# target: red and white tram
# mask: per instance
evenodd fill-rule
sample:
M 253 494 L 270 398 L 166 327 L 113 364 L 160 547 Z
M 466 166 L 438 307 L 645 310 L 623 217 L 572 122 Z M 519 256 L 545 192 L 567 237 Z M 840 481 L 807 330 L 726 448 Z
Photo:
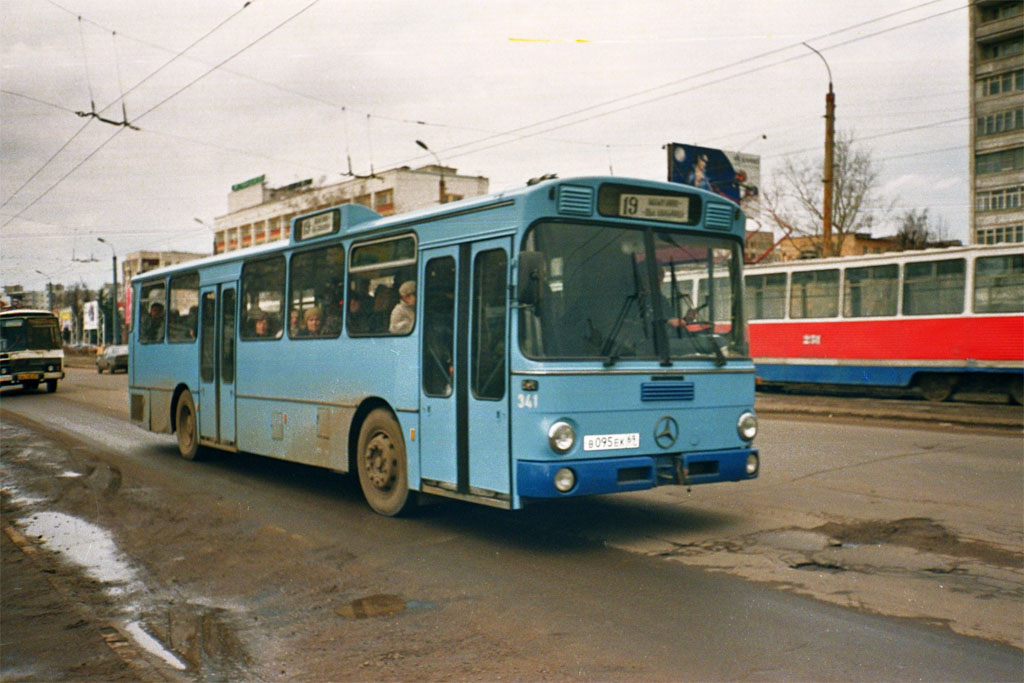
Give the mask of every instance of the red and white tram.
M 1024 244 L 922 250 L 853 257 L 818 259 L 746 267 L 744 306 L 750 329 L 750 346 L 760 384 L 792 383 L 917 388 L 928 400 L 943 401 L 959 389 L 1007 393 L 1020 404 L 1024 382 Z

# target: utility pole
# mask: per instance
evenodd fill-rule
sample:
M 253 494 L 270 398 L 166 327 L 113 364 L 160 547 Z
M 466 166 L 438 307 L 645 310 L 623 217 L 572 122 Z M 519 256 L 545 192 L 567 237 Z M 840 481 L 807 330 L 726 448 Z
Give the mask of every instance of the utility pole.
M 48 309 L 53 313 L 53 289 L 52 278 L 48 275 L 37 269 L 35 272 L 47 278 Z
M 434 156 L 438 166 L 440 174 L 439 185 L 439 204 L 444 204 L 447 200 L 446 190 L 444 178 L 444 167 L 436 153 L 434 153 L 422 140 L 415 140 L 416 144 L 423 149 L 427 151 Z
M 826 110 L 825 119 L 826 123 L 824 161 L 823 186 L 823 241 L 822 254 L 825 258 L 831 256 L 832 236 L 832 195 L 833 191 L 835 100 L 831 71 L 827 62 L 821 53 L 806 43 L 802 43 L 818 55 L 825 65 L 829 76 L 829 88 L 826 97 Z
M 118 312 L 117 308 L 118 300 L 117 267 L 117 262 L 116 253 L 112 245 L 102 238 L 98 237 L 98 241 L 103 243 L 112 249 L 113 279 L 113 286 L 111 298 L 112 330 L 112 340 L 114 344 L 118 344 L 120 340 L 118 321 Z

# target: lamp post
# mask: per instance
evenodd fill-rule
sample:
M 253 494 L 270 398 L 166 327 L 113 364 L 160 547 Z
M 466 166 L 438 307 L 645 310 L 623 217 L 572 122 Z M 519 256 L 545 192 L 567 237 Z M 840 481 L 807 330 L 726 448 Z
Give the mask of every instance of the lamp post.
M 440 174 L 439 187 L 439 203 L 443 205 L 447 201 L 444 177 L 444 167 L 436 153 L 431 150 L 427 145 L 427 144 L 420 140 L 415 140 L 417 145 L 434 156 L 438 166 Z
M 823 257 L 831 256 L 832 199 L 833 179 L 834 126 L 835 120 L 835 96 L 833 90 L 832 74 L 828 63 L 820 52 L 806 43 L 802 43 L 818 55 L 826 66 L 829 78 L 829 88 L 826 98 L 826 113 L 825 152 L 823 182 Z
M 113 246 L 101 237 L 97 237 L 98 241 L 107 245 L 112 250 L 113 284 L 111 300 L 112 324 L 112 339 L 114 344 L 118 344 L 120 341 L 117 306 L 118 300 L 117 269 L 117 262 L 116 253 Z
M 37 269 L 35 272 L 47 278 L 48 309 L 52 312 L 53 310 L 53 298 L 52 277 L 41 271 Z

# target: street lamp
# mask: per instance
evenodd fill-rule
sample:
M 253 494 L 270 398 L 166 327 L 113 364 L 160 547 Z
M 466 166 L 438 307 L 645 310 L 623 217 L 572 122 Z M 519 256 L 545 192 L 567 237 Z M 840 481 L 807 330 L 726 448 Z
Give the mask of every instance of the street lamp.
M 44 273 L 40 270 L 36 269 L 35 272 L 47 278 L 48 307 L 51 312 L 53 311 L 53 298 L 52 277 Z
M 444 177 L 444 167 L 436 153 L 431 150 L 427 145 L 427 144 L 420 140 L 415 140 L 417 145 L 434 156 L 438 166 L 440 174 L 439 187 L 439 203 L 444 204 L 447 200 Z
M 117 270 L 117 262 L 116 253 L 113 246 L 102 237 L 97 237 L 98 241 L 107 245 L 112 250 L 113 284 L 111 300 L 112 324 L 112 339 L 115 344 L 120 342 L 117 305 L 118 299 Z
M 823 257 L 831 256 L 832 191 L 833 187 L 833 164 L 835 109 L 835 98 L 833 90 L 832 75 L 828 63 L 820 52 L 806 43 L 802 43 L 820 57 L 827 69 L 829 78 L 829 88 L 826 98 L 826 115 L 825 152 L 823 182 L 824 189 L 823 206 Z

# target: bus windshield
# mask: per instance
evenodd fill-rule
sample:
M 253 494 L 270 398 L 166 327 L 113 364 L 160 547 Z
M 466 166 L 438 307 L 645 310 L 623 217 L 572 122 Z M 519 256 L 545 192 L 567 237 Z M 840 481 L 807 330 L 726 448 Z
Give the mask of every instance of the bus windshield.
M 544 254 L 538 303 L 520 308 L 519 340 L 523 354 L 532 359 L 601 360 L 608 366 L 620 360 L 659 360 L 666 365 L 673 360 L 698 358 L 711 359 L 721 366 L 731 357 L 749 356 L 740 311 L 742 249 L 736 241 L 676 231 L 563 222 L 539 222 L 527 233 L 523 249 Z
M 49 316 L 35 316 L 17 317 L 4 317 L 0 322 L 0 350 L 7 352 L 31 350 L 43 351 L 61 349 L 61 343 L 55 319 Z

